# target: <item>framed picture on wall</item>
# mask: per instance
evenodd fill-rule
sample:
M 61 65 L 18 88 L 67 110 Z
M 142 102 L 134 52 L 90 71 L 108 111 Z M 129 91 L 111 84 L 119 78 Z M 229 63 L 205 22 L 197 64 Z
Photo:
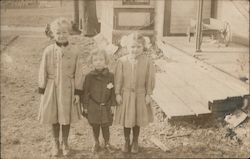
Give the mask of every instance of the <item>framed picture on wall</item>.
M 152 8 L 115 8 L 114 11 L 114 29 L 119 30 L 135 30 L 133 29 L 140 30 L 153 30 L 154 28 L 154 9 Z
M 122 0 L 122 4 L 125 5 L 149 5 L 150 4 L 150 0 Z

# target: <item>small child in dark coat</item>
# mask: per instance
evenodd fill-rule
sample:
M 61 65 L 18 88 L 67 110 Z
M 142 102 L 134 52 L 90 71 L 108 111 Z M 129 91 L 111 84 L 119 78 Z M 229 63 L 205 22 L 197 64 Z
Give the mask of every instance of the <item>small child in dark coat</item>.
M 113 121 L 113 113 L 112 111 L 115 105 L 116 107 L 116 102 L 114 90 L 114 75 L 108 70 L 107 66 L 108 62 L 108 58 L 106 52 L 103 50 L 93 50 L 90 56 L 90 62 L 94 69 L 89 73 L 86 76 L 83 87 L 84 87 L 83 104 L 83 113 L 87 118 L 90 125 L 92 126 L 94 139 L 95 143 L 93 147 L 93 152 L 97 152 L 100 148 L 99 139 L 100 128 L 102 129 L 102 133 L 104 140 L 105 148 L 110 151 L 111 151 L 110 141 L 109 143 L 110 137 L 109 126 L 111 126 Z M 112 105 L 112 110 L 111 108 Z

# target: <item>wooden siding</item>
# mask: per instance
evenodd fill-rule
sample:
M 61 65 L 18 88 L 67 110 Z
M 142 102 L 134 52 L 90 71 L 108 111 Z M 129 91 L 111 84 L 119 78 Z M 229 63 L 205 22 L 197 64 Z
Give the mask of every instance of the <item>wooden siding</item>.
M 108 1 L 99 1 L 98 4 L 99 14 L 98 14 L 100 19 L 101 25 L 101 32 L 106 38 L 109 42 L 112 42 L 112 38 L 113 24 L 113 3 L 115 3 L 111 0 L 106 0 Z
M 190 19 L 195 19 L 197 15 L 197 11 L 198 5 L 197 0 L 172 0 L 171 3 L 171 8 L 170 27 L 170 34 L 186 33 L 188 25 L 189 25 Z M 204 0 L 203 11 L 203 18 L 210 18 L 211 14 L 211 0 Z
M 232 1 L 224 0 L 219 0 L 217 4 L 217 13 L 216 17 L 221 20 L 224 21 L 226 21 L 230 23 L 232 34 L 232 39 L 234 42 L 238 42 L 249 46 L 249 1 L 245 0 L 237 0 Z

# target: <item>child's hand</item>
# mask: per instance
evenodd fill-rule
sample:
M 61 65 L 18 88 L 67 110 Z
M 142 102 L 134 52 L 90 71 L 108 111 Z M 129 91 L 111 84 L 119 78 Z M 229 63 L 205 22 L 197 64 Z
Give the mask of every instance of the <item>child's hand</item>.
M 82 114 L 86 119 L 88 115 L 88 112 L 86 108 L 83 108 L 82 113 Z
M 83 112 L 87 114 L 88 112 L 86 108 L 85 109 L 84 107 Z
M 113 116 L 115 112 L 115 106 L 111 106 L 111 112 Z
M 74 95 L 74 103 L 77 104 L 78 104 L 80 99 L 78 95 Z
M 119 106 L 120 105 L 122 104 L 122 99 L 121 95 L 116 95 L 116 100 Z
M 151 99 L 150 95 L 146 95 L 146 99 L 145 97 L 146 101 L 146 105 L 150 104 L 151 103 Z

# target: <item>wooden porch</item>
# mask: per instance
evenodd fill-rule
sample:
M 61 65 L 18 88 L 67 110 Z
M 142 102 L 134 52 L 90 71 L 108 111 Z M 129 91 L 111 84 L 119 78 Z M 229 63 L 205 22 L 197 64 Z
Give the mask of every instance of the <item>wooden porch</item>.
M 241 96 L 249 94 L 249 88 L 248 84 L 244 83 L 237 79 L 219 70 L 212 66 L 185 53 L 179 48 L 172 45 L 169 45 L 166 39 L 158 40 L 158 46 L 163 52 L 167 58 L 165 59 L 160 59 L 155 62 L 158 67 L 161 71 L 156 74 L 156 87 L 154 93 L 153 98 L 158 104 L 169 118 L 181 117 L 186 116 L 198 116 L 211 113 L 208 107 L 208 102 L 214 100 L 225 99 L 228 97 Z M 183 36 L 182 38 L 186 40 Z

